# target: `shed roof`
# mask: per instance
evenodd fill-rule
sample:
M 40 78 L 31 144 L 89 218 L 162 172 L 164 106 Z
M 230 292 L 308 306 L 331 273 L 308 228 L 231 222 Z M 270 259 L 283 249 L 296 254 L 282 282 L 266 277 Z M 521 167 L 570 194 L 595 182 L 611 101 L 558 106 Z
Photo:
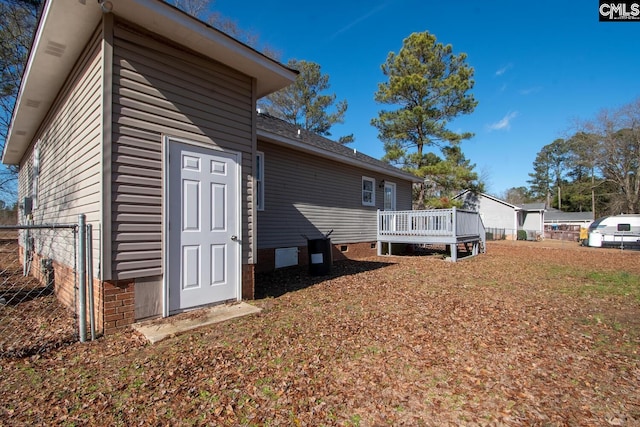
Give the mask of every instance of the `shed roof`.
M 67 77 L 90 37 L 102 20 L 103 14 L 99 0 L 45 0 L 23 76 L 2 156 L 2 162 L 6 164 L 18 164 Z M 109 13 L 138 25 L 154 33 L 183 45 L 196 52 L 213 59 L 254 78 L 256 82 L 257 97 L 261 97 L 285 87 L 294 81 L 297 72 L 290 69 L 209 25 L 160 0 L 108 0 L 112 7 Z
M 422 179 L 382 161 L 362 153 L 354 149 L 309 131 L 300 128 L 293 124 L 264 113 L 257 113 L 257 133 L 258 139 L 290 148 L 355 166 L 385 174 L 413 182 L 422 182 Z

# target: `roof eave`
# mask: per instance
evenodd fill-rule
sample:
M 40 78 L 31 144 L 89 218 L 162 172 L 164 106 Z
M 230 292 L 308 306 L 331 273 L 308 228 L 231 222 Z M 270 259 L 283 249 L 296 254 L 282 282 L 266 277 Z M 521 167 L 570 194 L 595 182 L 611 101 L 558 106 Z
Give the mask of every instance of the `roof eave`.
M 44 4 L 17 98 L 2 156 L 2 162 L 6 164 L 19 164 L 72 68 L 92 33 L 102 21 L 102 11 L 97 1 L 59 0 L 47 0 Z M 246 74 L 256 80 L 256 97 L 260 98 L 285 87 L 294 81 L 297 73 L 223 33 L 160 0 L 110 0 L 113 6 L 112 13 L 121 18 L 137 24 L 142 27 Z

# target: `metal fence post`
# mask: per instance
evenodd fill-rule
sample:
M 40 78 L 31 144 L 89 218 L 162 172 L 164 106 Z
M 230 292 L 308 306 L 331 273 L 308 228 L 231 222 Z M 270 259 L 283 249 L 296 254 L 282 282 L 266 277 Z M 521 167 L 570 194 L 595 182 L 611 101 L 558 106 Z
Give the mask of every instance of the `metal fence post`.
M 93 280 L 93 264 L 92 241 L 92 225 L 87 223 L 86 228 L 87 232 L 86 241 L 87 274 L 88 283 L 89 313 L 90 332 L 91 340 L 95 340 L 95 326 L 94 303 Z
M 86 218 L 84 214 L 80 214 L 78 217 L 78 265 L 79 287 L 79 333 L 81 342 L 86 342 L 86 228 L 85 224 Z

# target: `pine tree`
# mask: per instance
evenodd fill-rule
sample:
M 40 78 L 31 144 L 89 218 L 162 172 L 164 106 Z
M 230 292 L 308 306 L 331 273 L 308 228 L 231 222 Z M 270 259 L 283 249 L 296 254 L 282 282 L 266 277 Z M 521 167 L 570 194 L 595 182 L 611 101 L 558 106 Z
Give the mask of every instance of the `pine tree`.
M 370 122 L 379 130 L 379 138 L 383 141 L 386 154 L 384 159 L 422 176 L 420 168 L 426 164 L 424 154 L 426 148 L 434 145 L 440 147 L 459 144 L 462 140 L 472 137 L 472 133 L 456 133 L 448 128 L 449 122 L 462 114 L 469 114 L 475 109 L 477 102 L 469 92 L 474 86 L 473 74 L 474 70 L 466 64 L 466 54 L 453 55 L 452 46 L 437 43 L 435 36 L 427 32 L 412 34 L 404 40 L 403 45 L 398 54 L 391 52 L 382 66 L 382 71 L 389 81 L 379 84 L 375 97 L 376 102 L 396 107 L 394 110 L 383 110 Z
M 323 93 L 330 89 L 329 75 L 321 73 L 321 65 L 303 60 L 290 60 L 287 65 L 291 68 L 298 70 L 299 74 L 294 83 L 260 101 L 261 108 L 265 108 L 269 113 L 301 128 L 325 136 L 331 136 L 330 128 L 335 124 L 343 122 L 345 113 L 348 107 L 347 101 L 343 100 L 336 102 L 336 95 Z M 344 143 L 353 142 L 353 135 L 348 135 L 340 138 L 339 142 Z

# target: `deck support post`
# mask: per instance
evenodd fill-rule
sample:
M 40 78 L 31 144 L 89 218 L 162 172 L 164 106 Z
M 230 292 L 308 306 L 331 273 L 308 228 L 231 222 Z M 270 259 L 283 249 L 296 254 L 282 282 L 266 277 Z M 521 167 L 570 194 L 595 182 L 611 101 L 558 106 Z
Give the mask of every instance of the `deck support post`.
M 457 262 L 457 244 L 455 243 L 450 245 L 451 259 L 452 262 Z

